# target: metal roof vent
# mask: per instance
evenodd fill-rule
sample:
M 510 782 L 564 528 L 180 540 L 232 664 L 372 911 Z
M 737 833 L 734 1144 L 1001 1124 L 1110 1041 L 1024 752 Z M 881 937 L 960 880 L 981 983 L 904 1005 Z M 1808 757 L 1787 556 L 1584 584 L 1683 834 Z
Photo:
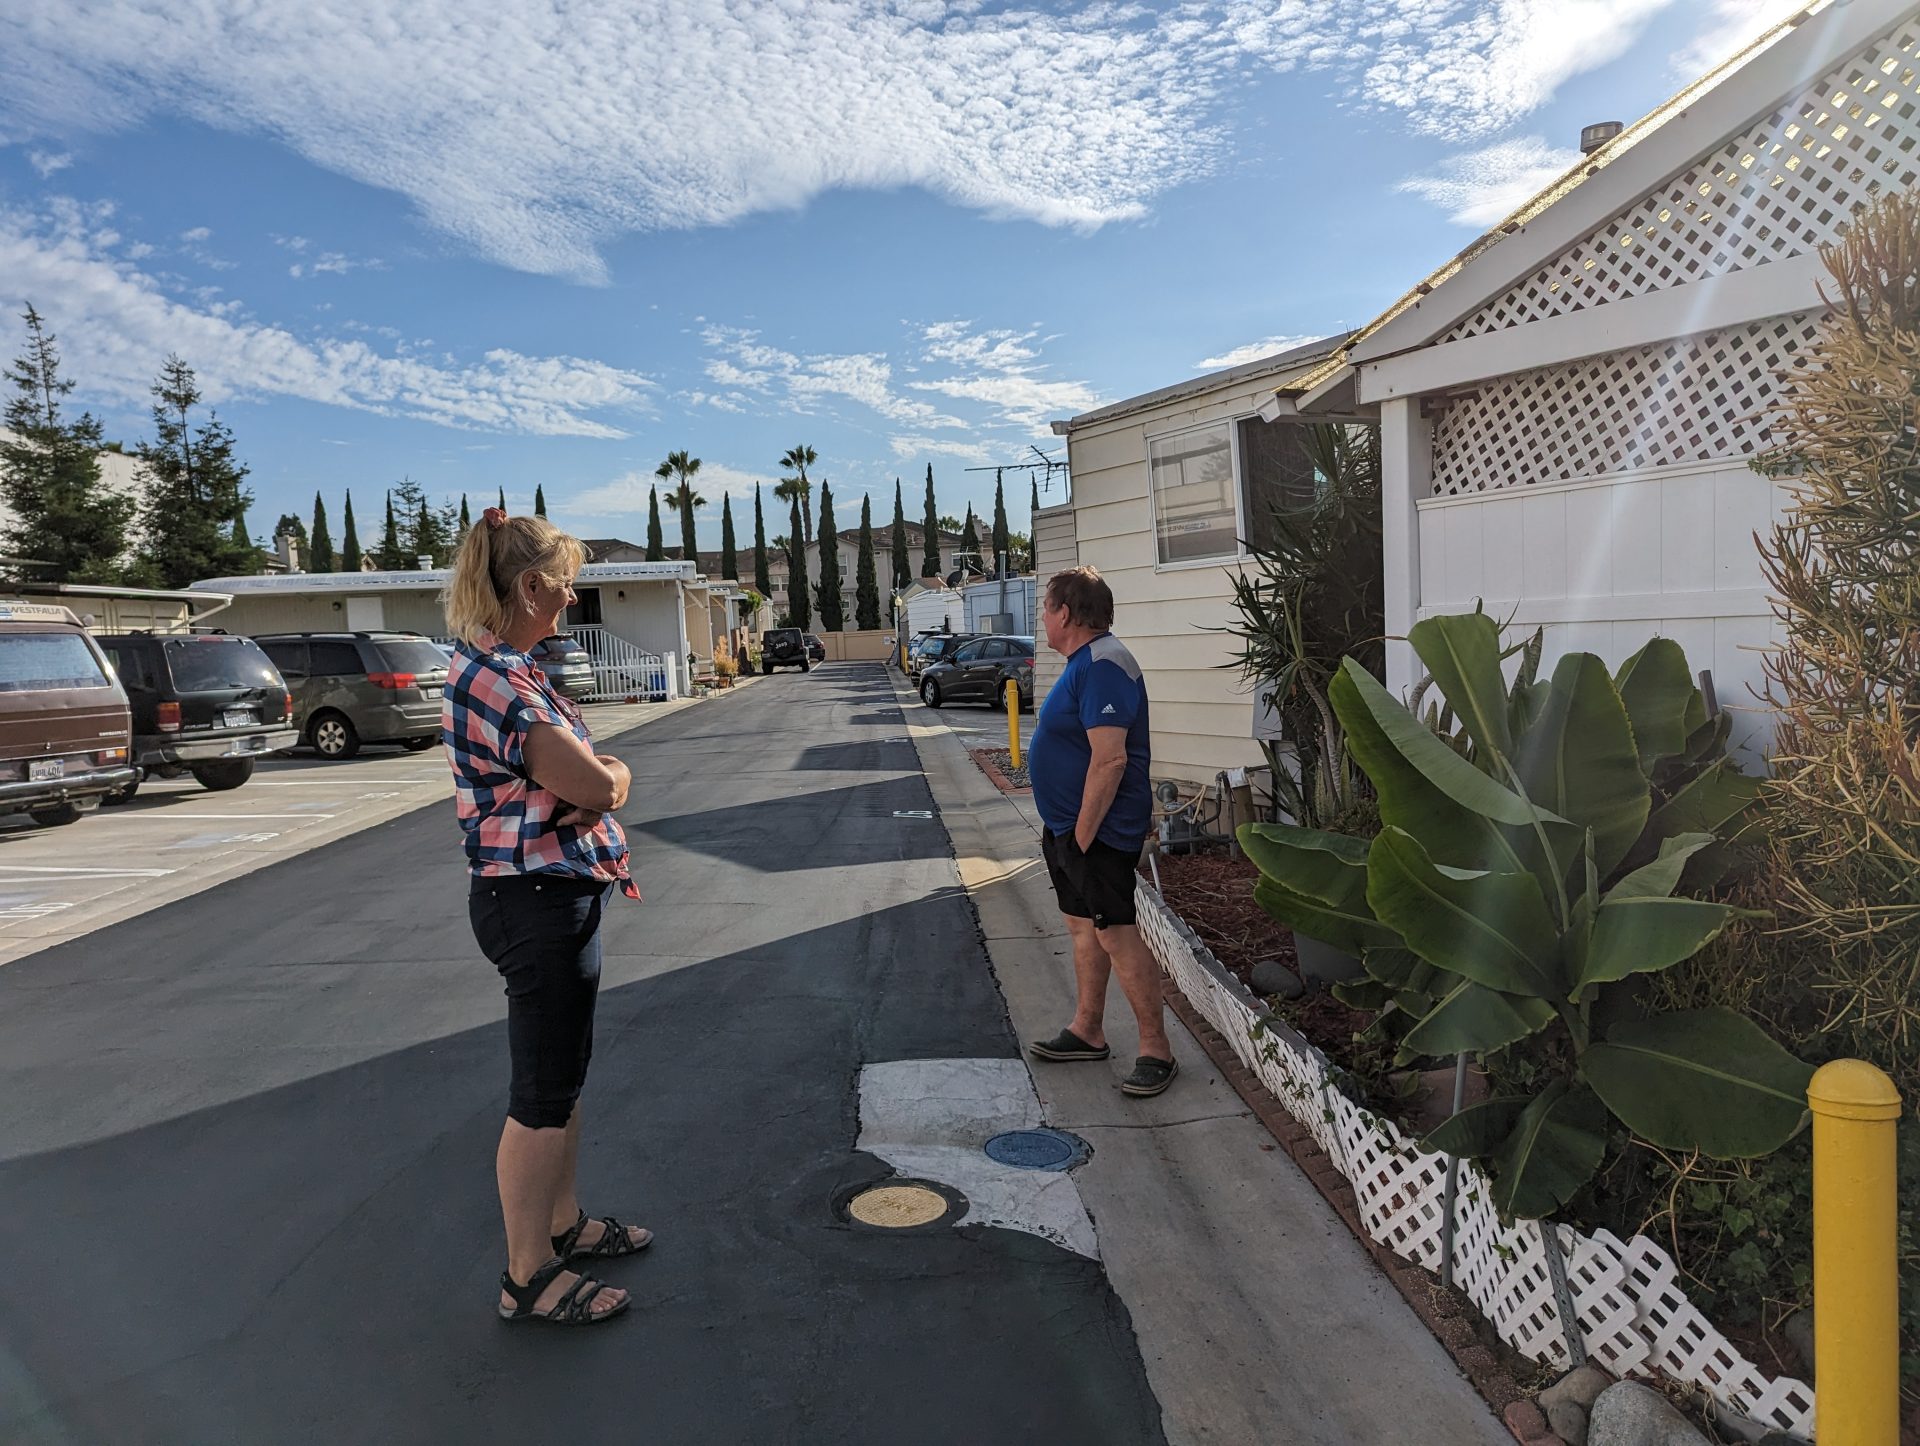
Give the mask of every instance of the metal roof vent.
M 1583 155 L 1589 155 L 1604 146 L 1623 131 L 1624 123 L 1617 121 L 1607 121 L 1586 126 L 1582 129 L 1580 137 L 1580 150 Z

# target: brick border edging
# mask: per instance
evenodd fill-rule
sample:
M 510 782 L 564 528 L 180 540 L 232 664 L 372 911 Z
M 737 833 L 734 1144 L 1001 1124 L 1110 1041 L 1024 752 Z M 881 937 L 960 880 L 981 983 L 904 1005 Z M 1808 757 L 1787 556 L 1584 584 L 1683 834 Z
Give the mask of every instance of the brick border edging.
M 967 748 L 967 753 L 993 784 L 1004 794 L 1012 796 L 1031 796 L 1031 787 L 1021 787 L 1012 783 L 993 761 L 989 755 L 994 750 L 978 750 Z
M 1523 1446 L 1565 1446 L 1547 1427 L 1544 1415 L 1486 1346 L 1481 1344 L 1464 1312 L 1472 1307 L 1443 1291 L 1430 1271 L 1406 1261 L 1368 1235 L 1360 1220 L 1353 1188 L 1314 1139 L 1240 1059 L 1217 1029 L 1186 999 L 1172 979 L 1161 975 L 1166 1001 L 1245 1103 L 1341 1218 L 1355 1238 L 1448 1353 L 1465 1376 Z

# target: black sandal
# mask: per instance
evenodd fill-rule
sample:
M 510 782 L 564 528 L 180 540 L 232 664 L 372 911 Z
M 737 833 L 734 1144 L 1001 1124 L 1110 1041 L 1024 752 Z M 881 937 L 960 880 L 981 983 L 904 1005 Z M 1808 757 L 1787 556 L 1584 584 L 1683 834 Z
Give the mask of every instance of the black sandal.
M 573 1226 L 563 1234 L 551 1236 L 551 1241 L 556 1257 L 567 1262 L 578 1259 L 616 1258 L 637 1253 L 650 1245 L 654 1238 L 652 1232 L 642 1227 L 642 1239 L 637 1243 L 633 1242 L 627 1227 L 611 1216 L 601 1217 L 599 1221 L 604 1227 L 601 1237 L 590 1245 L 579 1245 L 579 1237 L 589 1220 L 583 1209 Z
M 591 1303 L 605 1286 L 602 1282 L 581 1274 L 547 1312 L 536 1312 L 534 1307 L 542 1292 L 567 1268 L 563 1260 L 555 1258 L 538 1268 L 525 1286 L 517 1285 L 505 1270 L 500 1277 L 501 1289 L 515 1301 L 512 1311 L 501 1307 L 497 1312 L 503 1321 L 536 1320 L 567 1326 L 590 1325 L 617 1316 L 631 1304 L 630 1295 L 605 1312 L 593 1312 Z
M 1148 1056 L 1138 1056 L 1133 1072 L 1121 1082 L 1120 1088 L 1125 1094 L 1135 1097 L 1151 1097 L 1162 1093 L 1171 1083 L 1178 1072 L 1177 1062 L 1170 1059 L 1164 1060 Z
M 1039 1059 L 1055 1062 L 1095 1061 L 1109 1058 L 1111 1051 L 1107 1045 L 1093 1046 L 1068 1029 L 1064 1029 L 1051 1040 L 1029 1042 L 1029 1052 Z

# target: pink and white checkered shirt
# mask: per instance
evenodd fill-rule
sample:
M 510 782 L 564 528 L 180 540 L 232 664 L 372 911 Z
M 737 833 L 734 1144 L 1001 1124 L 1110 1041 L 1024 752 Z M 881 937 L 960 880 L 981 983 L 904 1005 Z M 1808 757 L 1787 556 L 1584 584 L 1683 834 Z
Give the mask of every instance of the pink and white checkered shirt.
M 591 748 L 591 734 L 574 703 L 554 692 L 543 670 L 527 655 L 489 634 L 477 645 L 461 642 L 450 665 L 443 700 L 442 737 L 455 780 L 457 813 L 471 872 L 481 877 L 531 873 L 564 875 L 617 884 L 629 898 L 641 897 L 628 872 L 628 850 L 623 833 L 610 814 L 589 830 L 551 822 L 570 805 L 532 780 L 525 767 L 523 749 L 530 727 L 542 723 L 568 730 Z

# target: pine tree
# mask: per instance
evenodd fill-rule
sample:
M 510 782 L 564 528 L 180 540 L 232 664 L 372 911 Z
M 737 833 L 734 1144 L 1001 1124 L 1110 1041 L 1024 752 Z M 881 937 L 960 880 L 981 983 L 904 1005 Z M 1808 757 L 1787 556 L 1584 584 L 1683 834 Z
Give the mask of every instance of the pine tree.
M 534 505 L 534 515 L 544 519 L 547 515 L 546 503 L 542 484 L 537 484 Z
M 143 512 L 143 538 L 139 566 L 143 578 L 160 587 L 178 588 L 203 578 L 260 572 L 265 562 L 244 529 L 244 513 L 250 498 L 243 484 L 248 469 L 235 459 L 233 434 L 214 414 L 195 429 L 194 410 L 201 398 L 193 370 L 177 356 L 169 356 L 152 388 L 155 438 L 137 449 L 147 475 Z
M 994 557 L 994 569 L 996 573 L 1012 567 L 1010 535 L 1000 471 L 996 471 L 996 479 L 992 533 L 992 542 Z
M 772 593 L 767 557 L 767 551 L 760 485 L 756 482 L 754 517 L 755 532 L 754 543 L 754 587 L 763 598 L 771 599 Z
M 812 614 L 807 578 L 806 545 L 803 536 L 799 499 L 796 494 L 790 502 L 790 524 L 787 548 L 789 563 L 789 602 L 788 611 L 792 626 L 804 630 L 810 626 Z
M 960 548 L 962 555 L 960 567 L 963 578 L 969 570 L 979 570 L 979 537 L 974 515 L 969 503 L 962 534 Z
M 896 501 L 892 532 L 891 566 L 892 570 L 892 590 L 900 591 L 912 583 L 911 569 L 900 479 L 896 478 Z
M 404 553 L 396 520 L 392 492 L 386 494 L 385 526 L 379 557 L 379 565 L 384 570 L 399 570 L 404 567 Z
M 350 490 L 346 494 L 343 521 L 344 528 L 339 570 L 348 573 L 362 572 L 364 556 L 358 540 Z
M 730 495 L 724 495 L 723 500 L 722 539 L 720 575 L 723 579 L 738 581 L 739 572 L 734 527 L 731 511 Z
M 467 493 L 462 492 L 459 512 L 458 531 L 455 543 L 456 551 L 460 544 L 464 543 L 467 534 L 471 528 L 471 520 Z
M 941 545 L 939 519 L 935 503 L 932 468 L 930 462 L 927 467 L 925 490 L 923 557 L 921 572 L 922 577 L 937 577 L 941 575 Z
M 856 575 L 856 628 L 862 630 L 876 630 L 880 628 L 880 599 L 876 571 L 870 497 L 863 498 Z
M 649 488 L 649 501 L 645 560 L 651 562 L 666 561 L 659 504 L 658 487 L 654 486 Z
M 1032 513 L 1036 513 L 1041 509 L 1038 489 L 1037 474 L 1032 479 L 1032 488 L 1030 509 Z
M 316 491 L 314 515 L 309 544 L 309 566 L 312 572 L 332 572 L 337 570 L 338 564 L 327 522 L 323 499 Z
M 48 581 L 98 583 L 119 582 L 135 503 L 102 487 L 97 456 L 103 445 L 99 421 L 84 413 L 70 423 L 62 419 L 61 401 L 75 385 L 59 376 L 59 350 L 31 305 L 24 314 L 28 335 L 27 350 L 6 375 L 16 389 L 4 412 L 4 425 L 14 436 L 0 447 L 0 493 L 14 514 L 3 540 L 9 552 L 49 564 Z
M 834 519 L 830 484 L 823 484 L 816 539 L 819 549 L 820 579 L 816 590 L 822 629 L 829 631 L 842 631 L 846 625 L 837 532 Z
M 292 536 L 301 546 L 303 553 L 308 549 L 309 539 L 307 528 L 303 520 L 297 514 L 287 513 L 281 515 L 275 525 L 272 536 L 276 543 L 281 537 Z

